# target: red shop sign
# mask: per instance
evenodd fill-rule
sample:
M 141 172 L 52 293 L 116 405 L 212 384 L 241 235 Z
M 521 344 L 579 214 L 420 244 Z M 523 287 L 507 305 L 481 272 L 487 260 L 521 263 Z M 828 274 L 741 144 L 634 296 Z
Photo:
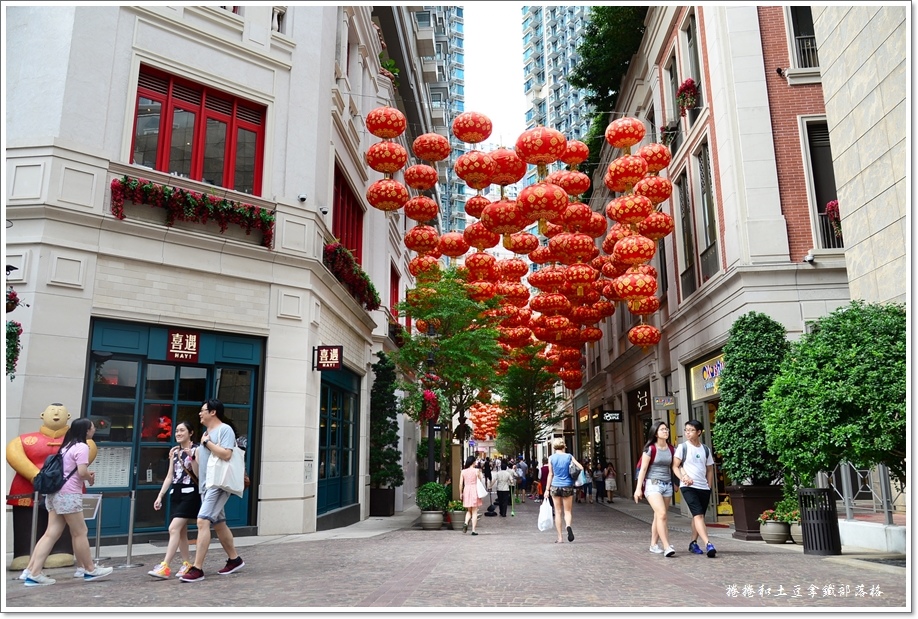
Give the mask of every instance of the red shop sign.
M 197 363 L 198 359 L 200 336 L 199 332 L 172 330 L 168 330 L 168 337 L 166 359 L 169 361 L 176 361 L 193 363 Z

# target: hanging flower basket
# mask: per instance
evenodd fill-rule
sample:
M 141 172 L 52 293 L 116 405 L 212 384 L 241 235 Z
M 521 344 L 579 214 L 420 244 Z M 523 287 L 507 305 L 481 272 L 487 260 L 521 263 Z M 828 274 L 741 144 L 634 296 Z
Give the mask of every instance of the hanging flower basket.
M 12 287 L 8 287 L 6 293 L 6 312 L 11 312 L 15 310 L 19 305 L 23 304 L 15 291 Z
M 840 214 L 838 206 L 838 200 L 832 200 L 826 204 L 825 212 L 828 220 L 837 239 L 842 239 L 842 230 L 840 220 Z
M 126 200 L 166 210 L 166 226 L 172 226 L 177 220 L 205 224 L 212 219 L 218 223 L 222 234 L 231 224 L 243 228 L 248 235 L 253 230 L 260 230 L 262 234 L 262 245 L 267 248 L 272 248 L 276 217 L 274 211 L 253 205 L 161 184 L 147 180 L 125 176 L 120 179 L 113 179 L 111 183 L 111 213 L 120 220 L 125 219 L 124 204 Z
M 16 367 L 21 349 L 21 344 L 22 326 L 19 322 L 10 320 L 6 324 L 6 374 L 12 381 L 15 377 Z
M 685 117 L 687 110 L 694 108 L 696 106 L 698 97 L 698 89 L 697 85 L 692 78 L 687 78 L 679 87 L 676 96 L 677 104 L 679 108 L 681 117 Z
M 381 303 L 379 295 L 368 275 L 363 271 L 351 252 L 339 242 L 324 245 L 323 262 L 335 276 L 339 280 L 345 285 L 356 300 L 362 304 L 369 311 L 379 309 Z

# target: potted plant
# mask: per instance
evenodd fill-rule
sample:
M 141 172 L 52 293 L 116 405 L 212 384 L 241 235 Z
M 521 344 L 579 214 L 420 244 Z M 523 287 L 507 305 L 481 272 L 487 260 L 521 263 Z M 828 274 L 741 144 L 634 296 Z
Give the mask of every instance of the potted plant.
M 676 98 L 681 117 L 685 117 L 688 110 L 693 108 L 697 105 L 698 91 L 697 83 L 691 78 L 687 78 L 679 87 L 677 91 Z
M 783 514 L 773 509 L 767 509 L 760 514 L 757 520 L 760 525 L 760 531 L 761 537 L 766 543 L 773 544 L 782 544 L 787 542 L 790 538 L 789 524 L 783 521 Z
M 395 489 L 404 482 L 404 475 L 401 463 L 401 451 L 397 448 L 399 439 L 398 424 L 396 420 L 398 402 L 395 392 L 397 378 L 394 364 L 384 352 L 377 352 L 378 362 L 373 364 L 374 380 L 370 397 L 369 454 L 370 486 L 370 516 L 390 516 L 394 515 Z
M 465 519 L 466 508 L 465 508 L 460 500 L 451 500 L 447 505 L 447 512 L 449 513 L 450 523 L 450 528 L 453 530 L 461 530 L 463 524 Z
M 825 213 L 835 235 L 837 239 L 842 239 L 842 231 L 841 227 L 839 205 L 838 200 L 832 200 L 826 204 Z
M 789 529 L 790 539 L 796 544 L 803 545 L 803 538 L 801 522 L 801 515 L 799 509 L 793 509 L 783 513 L 783 521 L 789 525 Z
M 776 453 L 769 450 L 764 421 L 763 401 L 789 349 L 784 326 L 766 314 L 751 312 L 738 318 L 731 327 L 724 348 L 724 367 L 719 376 L 719 390 L 721 398 L 712 432 L 713 447 L 722 459 L 722 469 L 731 483 L 726 488 L 734 513 L 735 530 L 733 538 L 754 541 L 762 539 L 757 515 L 776 504 L 783 497 L 783 467 Z
M 448 489 L 443 485 L 436 482 L 428 482 L 418 488 L 416 496 L 416 503 L 421 511 L 420 523 L 423 530 L 439 530 L 443 524 L 444 518 L 444 511 L 446 510 L 449 499 Z

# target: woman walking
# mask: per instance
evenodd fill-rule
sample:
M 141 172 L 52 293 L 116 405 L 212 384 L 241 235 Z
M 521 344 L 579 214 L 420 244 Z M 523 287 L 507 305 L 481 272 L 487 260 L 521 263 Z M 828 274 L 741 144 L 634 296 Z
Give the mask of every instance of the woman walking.
M 96 580 L 112 574 L 113 568 L 96 566 L 91 557 L 87 526 L 83 516 L 82 496 L 84 480 L 94 485 L 95 473 L 88 471 L 89 459 L 89 447 L 86 442 L 95 432 L 94 424 L 87 418 L 81 418 L 74 421 L 66 433 L 59 451 L 63 457 L 63 473 L 66 480 L 59 492 L 45 496 L 45 504 L 49 514 L 48 525 L 42 538 L 37 542 L 26 570 L 25 586 L 38 586 L 55 584 L 55 580 L 42 573 L 44 563 L 53 547 L 62 534 L 65 526 L 69 526 L 74 554 L 78 565 L 85 570 L 84 581 Z
M 581 499 L 583 503 L 593 503 L 593 474 L 591 462 L 587 460 L 584 465 L 583 478 L 584 483 L 581 486 L 581 491 L 582 495 Z M 579 499 L 578 502 L 582 502 Z
M 572 530 L 572 507 L 575 488 L 569 470 L 572 460 L 582 469 L 582 465 L 574 459 L 572 455 L 565 452 L 566 445 L 564 439 L 560 437 L 551 441 L 554 452 L 548 461 L 549 470 L 546 484 L 545 497 L 552 496 L 556 529 L 558 537 L 555 543 L 562 543 L 562 513 L 569 543 L 574 540 L 574 534 Z
M 604 474 L 604 481 L 607 501 L 613 504 L 614 494 L 617 489 L 616 471 L 611 461 L 607 465 Z
M 476 531 L 477 515 L 478 509 L 482 502 L 478 495 L 477 483 L 483 478 L 480 469 L 474 466 L 476 461 L 475 456 L 469 456 L 466 460 L 460 476 L 460 496 L 462 497 L 463 505 L 466 509 L 465 522 L 463 526 L 463 533 L 467 532 L 470 520 L 471 521 L 472 535 L 478 535 Z
M 654 511 L 654 518 L 652 523 L 650 552 L 671 557 L 675 555 L 675 549 L 669 542 L 667 524 L 667 511 L 673 495 L 672 475 L 673 449 L 669 442 L 669 428 L 665 422 L 660 422 L 652 428 L 641 459 L 641 466 L 634 497 L 635 502 L 638 503 L 643 494 Z M 662 547 L 657 543 L 658 538 L 662 543 Z
M 171 575 L 170 564 L 177 551 L 181 552 L 183 563 L 176 576 L 181 577 L 192 565 L 187 534 L 187 527 L 189 522 L 196 520 L 201 503 L 197 482 L 197 477 L 192 470 L 193 466 L 192 454 L 197 445 L 191 441 L 194 433 L 188 421 L 180 421 L 175 428 L 174 435 L 178 445 L 170 450 L 169 455 L 172 472 L 171 476 L 167 476 L 153 506 L 158 512 L 162 507 L 162 501 L 167 491 L 170 493 L 170 510 L 172 519 L 169 526 L 169 540 L 164 560 L 148 573 L 155 578 L 168 579 Z
M 601 502 L 604 491 L 604 485 L 603 487 L 604 477 L 603 468 L 598 461 L 597 464 L 592 474 L 593 482 L 593 488 L 595 492 L 595 499 L 597 503 Z

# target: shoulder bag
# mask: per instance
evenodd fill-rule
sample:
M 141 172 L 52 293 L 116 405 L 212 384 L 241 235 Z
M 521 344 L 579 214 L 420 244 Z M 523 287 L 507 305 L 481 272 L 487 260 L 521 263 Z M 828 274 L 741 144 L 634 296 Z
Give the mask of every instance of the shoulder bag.
M 206 482 L 206 488 L 216 487 L 242 498 L 244 487 L 244 457 L 241 449 L 235 448 L 229 460 L 223 460 L 211 453 L 208 460 Z
M 477 494 L 478 498 L 484 498 L 489 494 L 482 481 L 479 477 L 477 480 Z

